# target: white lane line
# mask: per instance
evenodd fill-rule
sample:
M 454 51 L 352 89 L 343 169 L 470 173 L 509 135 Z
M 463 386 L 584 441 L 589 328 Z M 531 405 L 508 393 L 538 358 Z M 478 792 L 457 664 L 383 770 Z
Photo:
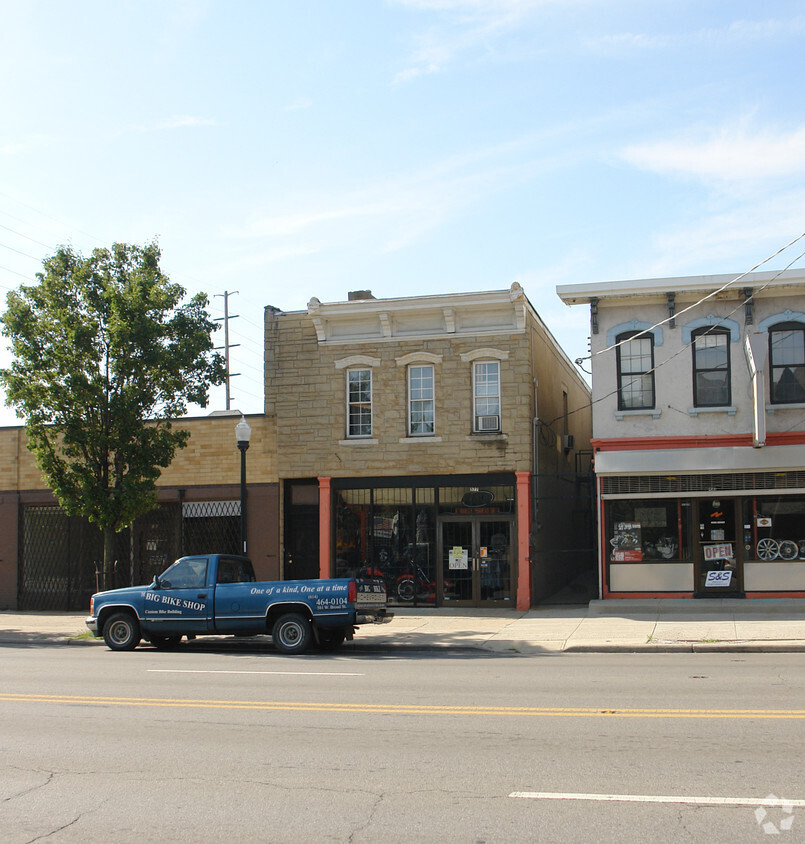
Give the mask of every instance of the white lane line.
M 768 805 L 769 797 L 755 798 L 728 797 L 682 796 L 605 794 L 583 793 L 524 792 L 514 792 L 508 795 L 511 798 L 613 802 L 660 803 L 674 803 L 704 805 L 728 805 L 751 806 Z M 793 807 L 805 807 L 805 800 L 786 800 L 785 805 Z
M 344 672 L 312 672 L 290 671 L 262 671 L 240 670 L 201 670 L 159 669 L 146 669 L 151 673 L 197 674 L 235 674 L 258 675 L 312 676 L 366 676 L 362 673 Z

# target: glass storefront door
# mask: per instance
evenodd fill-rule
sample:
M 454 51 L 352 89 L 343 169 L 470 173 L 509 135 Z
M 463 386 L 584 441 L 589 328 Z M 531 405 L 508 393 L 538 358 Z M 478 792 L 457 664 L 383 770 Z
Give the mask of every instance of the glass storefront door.
M 511 606 L 513 602 L 512 573 L 513 567 L 513 518 L 479 516 L 443 518 L 440 524 L 441 591 L 441 603 L 446 606 Z
M 730 597 L 742 594 L 741 559 L 740 538 L 736 531 L 736 501 L 732 499 L 708 499 L 698 500 L 699 552 L 697 556 L 696 594 L 701 597 Z

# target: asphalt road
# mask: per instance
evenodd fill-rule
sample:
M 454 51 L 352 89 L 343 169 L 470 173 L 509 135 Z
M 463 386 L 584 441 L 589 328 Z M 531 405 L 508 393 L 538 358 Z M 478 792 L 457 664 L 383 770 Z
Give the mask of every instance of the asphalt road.
M 163 653 L 145 648 L 118 654 L 99 647 L 0 647 L 0 838 L 5 842 L 241 842 L 420 842 L 763 841 L 777 829 L 776 841 L 805 841 L 805 671 L 805 654 L 609 654 L 526 657 L 477 654 L 286 658 L 267 650 L 220 646 Z

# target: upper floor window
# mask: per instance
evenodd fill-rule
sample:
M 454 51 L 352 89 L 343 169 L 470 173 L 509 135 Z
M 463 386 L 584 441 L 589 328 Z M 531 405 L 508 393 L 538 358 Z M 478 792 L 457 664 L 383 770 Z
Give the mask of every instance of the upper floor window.
M 408 420 L 408 432 L 410 436 L 426 436 L 433 435 L 435 431 L 434 388 L 434 367 L 430 365 L 414 365 L 408 367 L 408 401 L 409 405 Z
M 770 393 L 771 402 L 780 404 L 805 402 L 805 326 L 801 323 L 780 323 L 769 328 L 770 370 L 771 378 Z
M 703 328 L 693 334 L 692 340 L 693 358 L 693 398 L 695 407 L 714 407 L 731 405 L 730 353 L 729 351 L 730 335 L 729 330 L 707 328 Z
M 616 340 L 617 374 L 618 406 L 619 410 L 634 410 L 655 408 L 654 357 L 654 335 L 649 333 L 628 332 L 617 336 Z
M 372 437 L 372 370 L 368 368 L 347 370 L 347 437 Z
M 497 432 L 501 431 L 500 370 L 500 361 L 489 361 L 474 363 L 473 391 L 474 403 L 473 411 L 474 419 L 474 432 Z

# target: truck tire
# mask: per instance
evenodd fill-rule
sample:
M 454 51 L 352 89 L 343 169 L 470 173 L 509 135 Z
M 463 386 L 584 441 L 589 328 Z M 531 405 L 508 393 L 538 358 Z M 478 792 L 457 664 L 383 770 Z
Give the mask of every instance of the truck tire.
M 116 651 L 129 651 L 135 649 L 139 643 L 141 636 L 138 621 L 130 612 L 119 612 L 112 615 L 105 623 L 103 629 L 103 637 L 105 642 L 110 649 Z
M 283 653 L 290 654 L 300 654 L 305 652 L 309 647 L 312 635 L 311 625 L 307 618 L 298 613 L 286 613 L 278 618 L 272 629 L 272 639 L 276 648 Z
M 318 628 L 318 649 L 322 651 L 336 651 L 343 643 L 346 636 L 346 631 L 342 628 Z

